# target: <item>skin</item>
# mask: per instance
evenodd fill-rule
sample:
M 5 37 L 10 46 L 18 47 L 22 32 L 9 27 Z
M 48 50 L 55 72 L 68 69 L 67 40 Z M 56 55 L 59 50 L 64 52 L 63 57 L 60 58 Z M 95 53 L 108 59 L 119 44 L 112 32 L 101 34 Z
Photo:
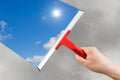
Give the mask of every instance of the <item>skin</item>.
M 115 80 L 120 80 L 120 69 L 116 66 L 106 57 L 96 48 L 94 47 L 86 47 L 82 48 L 85 52 L 87 54 L 87 58 L 85 59 L 84 59 L 81 57 L 77 55 L 76 56 L 77 61 L 81 64 L 88 68 L 90 70 L 95 72 L 104 74 L 110 77 Z

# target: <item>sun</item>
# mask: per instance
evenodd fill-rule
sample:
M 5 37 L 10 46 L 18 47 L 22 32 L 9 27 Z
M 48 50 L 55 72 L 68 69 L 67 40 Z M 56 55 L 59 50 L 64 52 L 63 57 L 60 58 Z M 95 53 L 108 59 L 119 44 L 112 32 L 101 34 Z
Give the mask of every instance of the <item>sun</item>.
M 60 17 L 61 15 L 61 14 L 60 10 L 56 9 L 55 11 L 54 9 L 52 13 L 54 17 Z

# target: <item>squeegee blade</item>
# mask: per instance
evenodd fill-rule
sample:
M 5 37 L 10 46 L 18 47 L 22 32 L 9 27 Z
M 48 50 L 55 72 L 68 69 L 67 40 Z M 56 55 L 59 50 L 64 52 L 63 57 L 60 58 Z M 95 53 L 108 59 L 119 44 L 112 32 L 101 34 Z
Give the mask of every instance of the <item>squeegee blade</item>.
M 47 62 L 54 52 L 55 50 L 54 46 L 53 48 L 50 49 L 50 50 L 46 55 L 40 64 L 39 63 L 38 69 L 41 71 L 43 67 Z
M 56 47 L 63 38 L 68 31 L 69 29 L 71 31 L 75 25 L 81 17 L 83 15 L 84 11 L 79 10 L 75 16 L 74 17 L 66 28 L 63 33 L 58 39 L 54 45 L 49 51 L 41 62 L 38 67 L 39 70 L 41 71 L 44 66 L 48 61 L 52 55 L 56 50 Z

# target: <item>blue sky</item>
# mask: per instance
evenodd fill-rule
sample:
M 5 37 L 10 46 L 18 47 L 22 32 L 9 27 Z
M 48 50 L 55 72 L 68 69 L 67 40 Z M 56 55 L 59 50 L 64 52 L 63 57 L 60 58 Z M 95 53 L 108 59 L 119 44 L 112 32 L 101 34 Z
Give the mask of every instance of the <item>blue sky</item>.
M 63 3 L 58 0 L 0 0 L 0 41 L 18 54 L 29 61 L 33 62 L 33 63 L 35 62 L 30 59 L 37 58 L 36 61 L 36 63 L 38 58 L 42 59 L 42 55 L 43 57 L 47 52 L 49 50 L 46 50 L 47 45 L 44 45 L 49 42 L 50 38 L 52 40 L 54 40 L 57 35 L 66 27 L 78 10 L 68 5 Z M 58 10 L 60 13 L 60 14 L 57 18 L 54 14 L 53 16 L 53 12 L 54 10 Z

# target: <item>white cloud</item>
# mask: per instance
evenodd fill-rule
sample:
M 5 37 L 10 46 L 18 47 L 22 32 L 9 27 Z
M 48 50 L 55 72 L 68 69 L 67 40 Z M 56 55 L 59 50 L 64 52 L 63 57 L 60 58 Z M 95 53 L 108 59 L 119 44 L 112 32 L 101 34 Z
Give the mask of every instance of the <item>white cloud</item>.
M 42 46 L 47 50 L 51 49 L 52 45 L 53 46 L 56 41 L 56 37 L 51 37 L 53 38 L 49 38 L 51 39 L 46 43 Z
M 5 21 L 1 20 L 0 22 L 0 26 L 1 32 L 4 32 L 5 30 L 5 28 L 7 24 Z
M 1 41 L 8 39 L 13 37 L 12 36 L 11 34 L 6 34 L 4 35 L 0 34 L 0 41 Z
M 64 30 L 63 30 L 59 33 L 61 34 L 59 34 L 55 37 L 50 38 L 48 42 L 43 45 L 43 46 L 46 50 L 50 50 L 54 44 L 55 44 L 59 37 L 63 34 Z
M 7 23 L 5 21 L 1 20 L 0 23 L 0 41 L 2 41 L 6 40 L 10 38 L 12 38 L 12 34 L 8 34 L 6 31 L 6 27 Z
M 39 56 L 34 55 L 33 57 L 29 57 L 25 59 L 29 62 L 36 63 L 41 62 L 41 60 L 45 57 L 43 56 L 37 55 Z
M 40 41 L 36 41 L 35 44 L 38 45 L 42 42 Z

